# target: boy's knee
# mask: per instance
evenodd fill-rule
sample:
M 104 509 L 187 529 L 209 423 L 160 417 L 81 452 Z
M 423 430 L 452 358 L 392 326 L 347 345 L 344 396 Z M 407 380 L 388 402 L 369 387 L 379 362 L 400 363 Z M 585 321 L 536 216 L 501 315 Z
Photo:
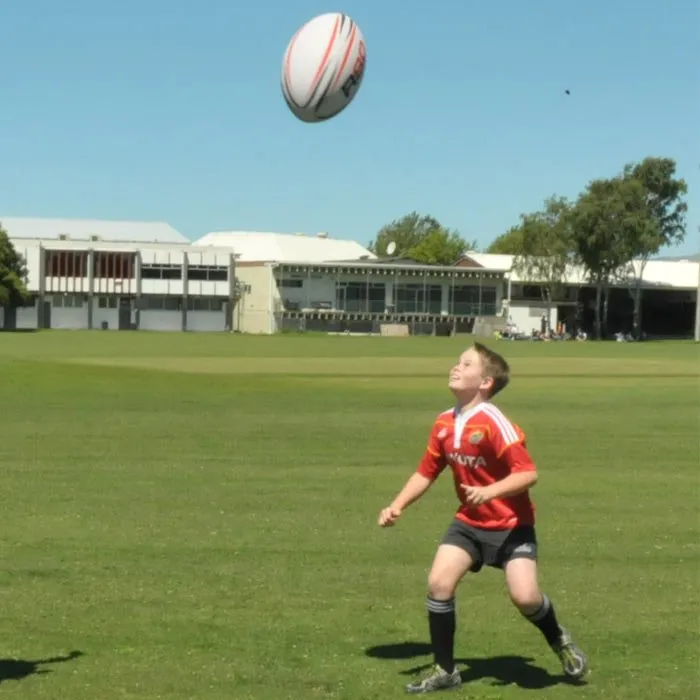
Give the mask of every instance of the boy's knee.
M 509 596 L 513 604 L 525 615 L 533 614 L 541 607 L 543 599 L 538 581 L 536 564 L 535 560 L 523 559 L 510 560 L 506 566 L 506 578 Z
M 521 613 L 526 616 L 531 615 L 538 611 L 542 605 L 543 599 L 541 592 L 536 588 L 519 588 L 510 591 L 510 597 L 512 602 Z
M 449 600 L 454 596 L 458 582 L 444 570 L 442 571 L 431 571 L 428 578 L 428 594 L 430 598 L 437 600 Z

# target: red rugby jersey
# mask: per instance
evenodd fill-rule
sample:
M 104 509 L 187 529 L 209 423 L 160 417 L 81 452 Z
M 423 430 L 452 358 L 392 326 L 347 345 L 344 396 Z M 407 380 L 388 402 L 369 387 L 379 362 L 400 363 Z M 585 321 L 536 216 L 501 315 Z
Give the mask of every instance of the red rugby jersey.
M 524 432 L 509 420 L 495 405 L 485 402 L 460 414 L 451 409 L 440 414 L 434 423 L 425 452 L 417 471 L 427 478 L 434 480 L 449 465 L 452 471 L 456 492 L 461 504 L 455 516 L 473 527 L 496 530 L 509 529 L 519 525 L 535 525 L 534 506 L 527 491 L 511 498 L 495 499 L 479 506 L 467 506 L 461 485 L 488 486 L 515 472 L 536 471 L 535 466 L 527 450 Z

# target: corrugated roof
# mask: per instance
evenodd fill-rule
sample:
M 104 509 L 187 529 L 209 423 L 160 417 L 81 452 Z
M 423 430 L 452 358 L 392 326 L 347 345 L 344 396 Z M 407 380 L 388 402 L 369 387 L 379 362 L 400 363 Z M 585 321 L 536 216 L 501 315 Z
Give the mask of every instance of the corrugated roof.
M 24 239 L 57 240 L 64 236 L 69 240 L 90 241 L 94 235 L 101 241 L 112 242 L 159 243 L 190 244 L 189 239 L 164 222 L 115 221 L 75 219 L 28 218 L 0 217 L 0 223 L 11 239 Z
M 634 261 L 634 273 L 630 268 L 628 276 L 632 278 L 642 272 L 642 279 L 644 286 L 683 289 L 697 289 L 700 263 L 686 260 L 671 261 L 657 260 L 649 260 L 642 271 L 642 262 Z M 514 256 L 510 255 L 471 253 L 467 256 L 488 270 L 511 270 Z M 588 284 L 583 268 L 572 267 L 567 273 L 565 281 L 570 284 Z M 513 282 L 520 283 L 537 283 L 537 281 L 520 275 L 512 270 L 510 277 Z M 625 280 L 622 275 L 617 284 L 626 284 Z
M 228 246 L 233 248 L 240 262 L 319 262 L 346 261 L 377 258 L 373 254 L 356 241 L 336 239 L 324 236 L 240 231 L 210 232 L 192 244 L 199 246 Z

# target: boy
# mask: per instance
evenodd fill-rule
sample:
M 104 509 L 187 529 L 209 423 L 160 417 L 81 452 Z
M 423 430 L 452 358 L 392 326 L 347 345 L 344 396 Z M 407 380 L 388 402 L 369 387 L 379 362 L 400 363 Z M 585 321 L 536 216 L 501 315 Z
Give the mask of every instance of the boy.
M 437 550 L 428 579 L 427 605 L 430 636 L 435 660 L 435 670 L 426 678 L 407 687 L 408 693 L 422 693 L 461 686 L 462 680 L 454 662 L 455 594 L 458 584 L 468 571 L 477 573 L 484 565 L 503 569 L 510 598 L 521 614 L 538 628 L 561 661 L 565 674 L 572 679 L 581 679 L 587 672 L 587 657 L 574 643 L 569 633 L 559 625 L 552 603 L 539 587 L 536 562 L 537 546 L 534 525 L 534 510 L 528 491 L 537 482 L 537 472 L 526 447 L 524 433 L 489 401 L 509 383 L 509 366 L 501 356 L 478 342 L 463 353 L 449 374 L 449 387 L 456 400 L 456 407 L 439 415 L 434 424 L 425 453 L 417 469 L 391 504 L 379 514 L 380 527 L 393 526 L 404 510 L 423 495 L 448 465 L 452 470 L 456 489 L 461 505 Z

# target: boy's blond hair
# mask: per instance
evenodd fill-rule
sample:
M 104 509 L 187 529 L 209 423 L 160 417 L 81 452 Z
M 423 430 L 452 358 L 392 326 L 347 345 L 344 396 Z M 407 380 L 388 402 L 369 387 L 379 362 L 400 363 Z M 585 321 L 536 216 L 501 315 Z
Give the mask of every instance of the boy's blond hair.
M 475 342 L 473 347 L 480 357 L 482 361 L 484 377 L 492 378 L 493 382 L 491 390 L 489 394 L 489 399 L 501 391 L 508 385 L 510 368 L 508 363 L 502 356 L 481 343 Z

